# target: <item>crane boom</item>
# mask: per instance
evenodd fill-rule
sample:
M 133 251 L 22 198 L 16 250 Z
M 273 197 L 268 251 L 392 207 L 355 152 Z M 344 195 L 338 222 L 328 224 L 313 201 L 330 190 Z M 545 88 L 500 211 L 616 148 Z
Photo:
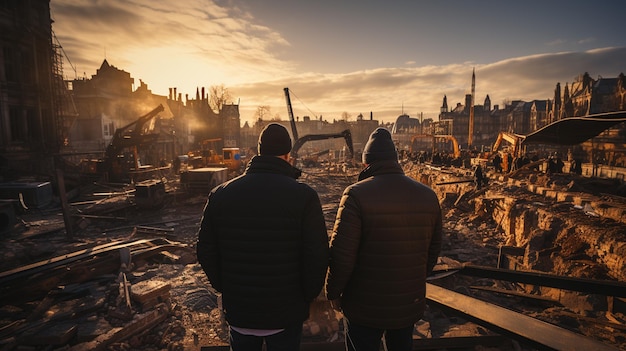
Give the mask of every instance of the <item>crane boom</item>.
M 292 134 L 294 140 L 298 140 L 298 135 L 293 112 L 292 107 L 289 91 L 289 87 L 285 87 L 284 90 L 286 101 L 292 132 L 293 136 Z

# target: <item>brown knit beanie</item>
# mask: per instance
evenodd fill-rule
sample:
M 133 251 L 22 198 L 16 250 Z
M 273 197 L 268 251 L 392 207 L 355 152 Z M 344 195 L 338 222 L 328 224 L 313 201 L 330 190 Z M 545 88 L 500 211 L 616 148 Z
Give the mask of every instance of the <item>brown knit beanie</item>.
M 390 133 L 386 128 L 378 128 L 372 132 L 364 148 L 362 156 L 362 162 L 369 165 L 377 161 L 386 160 L 398 160 L 398 155 Z

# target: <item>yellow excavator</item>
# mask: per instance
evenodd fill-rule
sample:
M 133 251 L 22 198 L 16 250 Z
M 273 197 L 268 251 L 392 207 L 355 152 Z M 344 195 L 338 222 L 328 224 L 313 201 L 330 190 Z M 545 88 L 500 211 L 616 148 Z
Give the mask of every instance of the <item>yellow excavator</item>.
M 452 135 L 444 135 L 422 134 L 416 134 L 411 137 L 411 143 L 410 150 L 411 152 L 415 151 L 413 146 L 421 139 L 429 139 L 430 144 L 432 147 L 433 154 L 435 152 L 437 141 L 448 141 L 452 143 L 453 153 L 454 157 L 457 158 L 461 156 L 459 145 L 457 139 Z
M 522 144 L 524 140 L 524 136 L 509 132 L 505 132 L 503 131 L 499 133 L 497 138 L 492 147 L 491 151 L 489 155 L 487 155 L 487 159 L 491 158 L 491 156 L 497 153 L 501 153 L 502 164 L 502 168 L 505 172 L 510 171 L 512 166 L 509 162 L 509 158 L 508 155 L 511 155 L 511 159 L 514 159 L 524 154 L 525 150 Z M 500 150 L 500 145 L 501 147 L 503 141 L 509 142 L 508 150 Z
M 205 139 L 199 143 L 200 149 L 187 153 L 190 159 L 190 163 L 193 168 L 212 167 L 218 166 L 227 168 L 231 171 L 236 171 L 240 170 L 242 163 L 240 149 L 236 147 L 223 147 L 221 153 L 218 153 L 217 150 L 222 141 L 222 138 L 214 138 L 212 139 Z

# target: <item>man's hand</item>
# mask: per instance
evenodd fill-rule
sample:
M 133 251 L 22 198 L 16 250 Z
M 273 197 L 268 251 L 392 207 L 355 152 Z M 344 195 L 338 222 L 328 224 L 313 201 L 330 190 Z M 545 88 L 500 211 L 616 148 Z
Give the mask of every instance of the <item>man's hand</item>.
M 341 301 L 338 297 L 338 299 L 330 300 L 331 306 L 334 310 L 338 311 L 342 311 L 341 306 Z

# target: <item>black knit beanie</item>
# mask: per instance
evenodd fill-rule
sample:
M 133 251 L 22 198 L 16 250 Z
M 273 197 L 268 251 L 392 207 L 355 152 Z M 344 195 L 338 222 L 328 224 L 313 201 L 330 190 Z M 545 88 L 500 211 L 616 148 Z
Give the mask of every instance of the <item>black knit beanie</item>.
M 362 162 L 369 165 L 377 161 L 386 160 L 398 160 L 398 155 L 390 133 L 386 128 L 378 128 L 372 132 L 364 148 L 362 156 Z
M 259 137 L 258 144 L 258 151 L 260 155 L 280 156 L 290 153 L 292 145 L 290 136 L 286 128 L 280 124 L 276 123 L 270 123 L 262 131 Z

